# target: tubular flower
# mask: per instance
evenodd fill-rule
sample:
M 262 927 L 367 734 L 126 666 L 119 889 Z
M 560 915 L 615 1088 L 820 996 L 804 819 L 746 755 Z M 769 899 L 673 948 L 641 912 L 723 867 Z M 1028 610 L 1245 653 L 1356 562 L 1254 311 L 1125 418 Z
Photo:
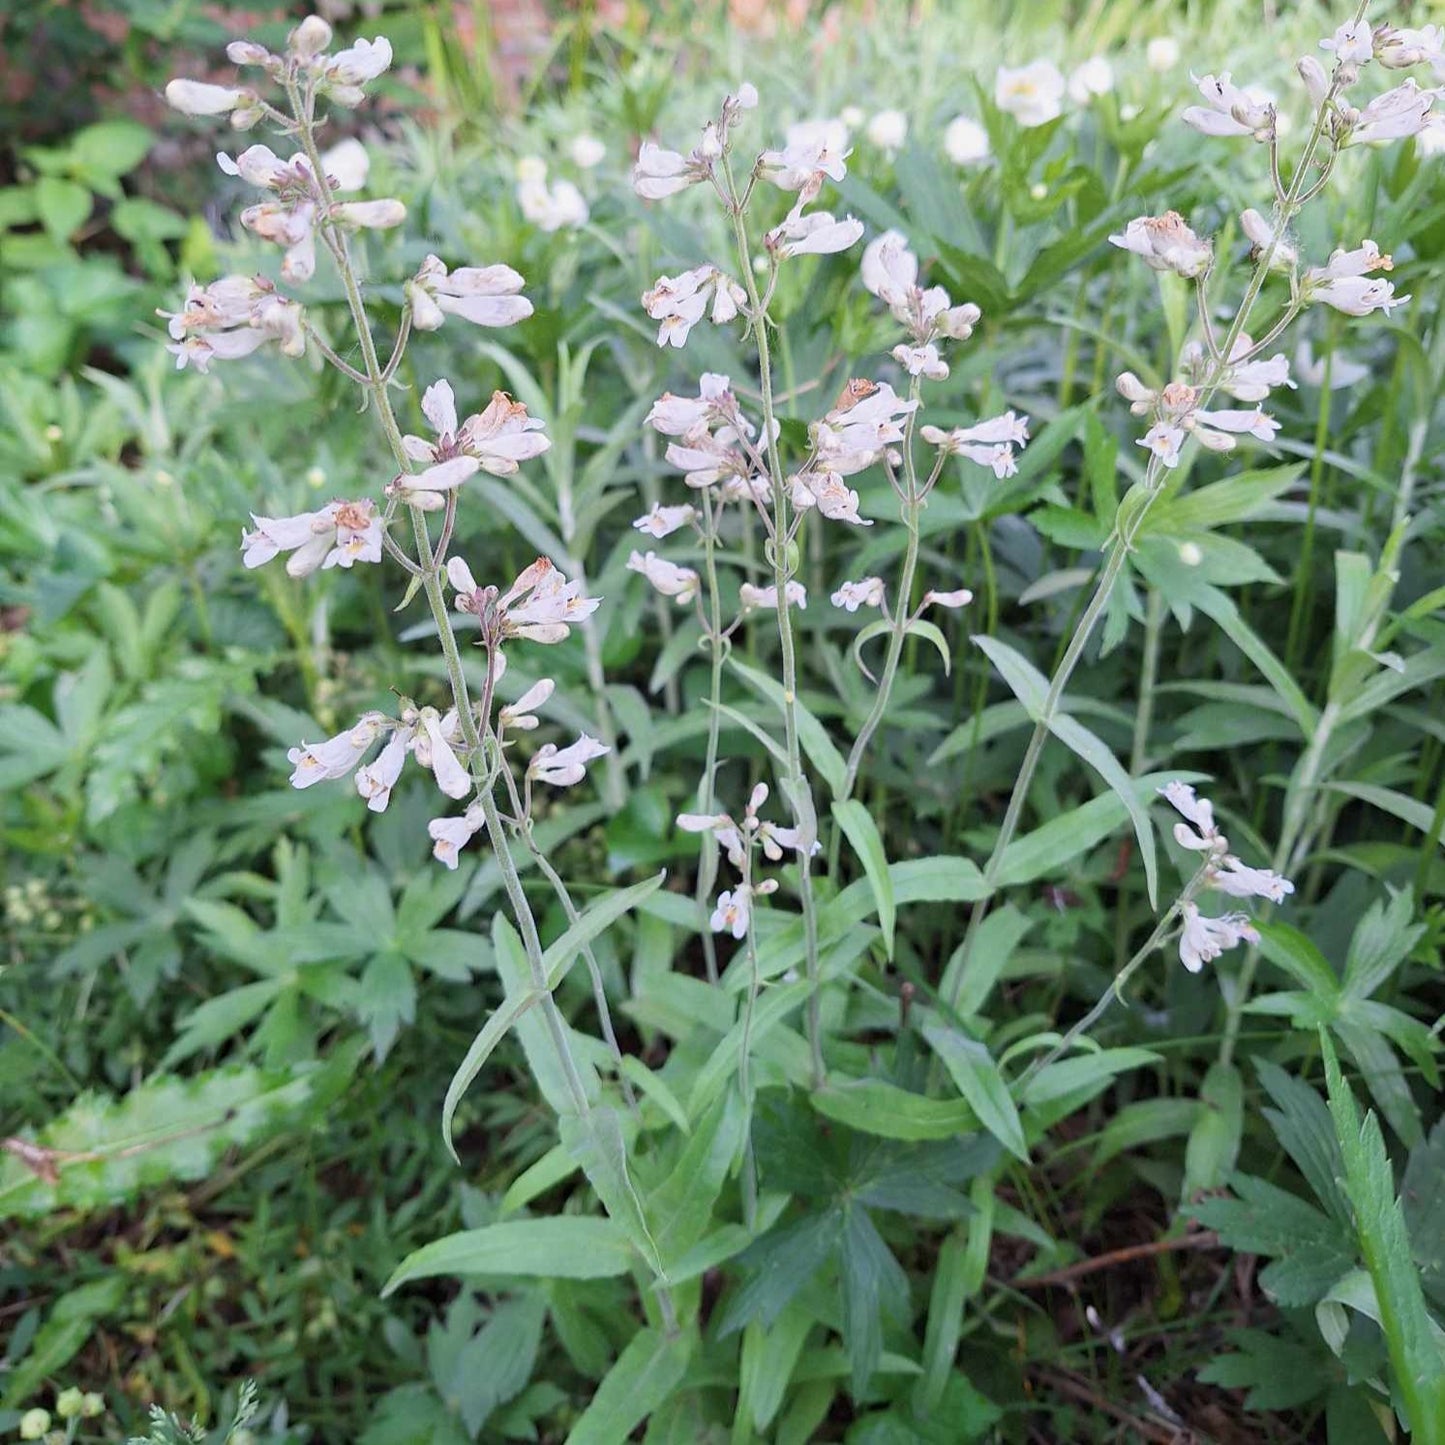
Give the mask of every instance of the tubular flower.
M 861 239 L 864 228 L 862 223 L 851 216 L 838 221 L 828 212 L 802 213 L 800 202 L 788 215 L 782 223 L 765 234 L 764 245 L 781 259 L 807 254 L 832 254 L 848 249 Z
M 1366 276 L 1369 271 L 1393 269 L 1392 257 L 1381 253 L 1374 241 L 1366 240 L 1355 250 L 1336 249 L 1326 266 L 1307 268 L 1302 279 L 1301 290 L 1306 300 L 1324 303 L 1346 314 L 1360 317 L 1379 309 L 1388 315 L 1392 308 L 1405 304 L 1412 297 L 1395 295 L 1393 285 L 1385 280 Z
M 690 505 L 664 506 L 659 503 L 653 505 L 649 512 L 638 518 L 632 524 L 635 529 L 659 539 L 666 537 L 695 521 L 698 516 L 697 509 Z
M 1205 135 L 1223 137 L 1250 136 L 1259 141 L 1267 140 L 1275 131 L 1276 113 L 1273 105 L 1256 99 L 1234 84 L 1229 72 L 1217 76 L 1209 75 L 1195 81 L 1206 105 L 1187 108 L 1182 115 L 1184 122 Z
M 462 816 L 434 819 L 428 822 L 428 833 L 433 841 L 433 856 L 450 870 L 455 870 L 458 866 L 460 852 L 485 824 L 484 814 L 481 802 L 472 804 Z
M 383 525 L 370 499 L 353 502 L 336 501 L 319 510 L 278 519 L 252 515 L 255 531 L 243 532 L 243 563 L 248 569 L 261 566 L 283 552 L 291 552 L 285 569 L 292 577 L 304 577 L 318 569 L 349 568 L 357 561 L 376 563 L 381 562 Z
M 776 610 L 778 603 L 778 594 L 776 585 L 760 587 L 744 582 L 740 588 L 740 602 L 744 613 L 755 610 Z M 788 604 L 806 610 L 807 598 L 804 585 L 796 581 L 787 581 L 785 591 L 785 597 Z
M 498 712 L 498 728 L 529 731 L 535 729 L 540 722 L 534 711 L 541 707 L 551 696 L 555 689 L 554 680 L 544 678 L 529 689 L 514 703 L 502 706 Z
M 642 295 L 642 304 L 649 316 L 660 323 L 657 338 L 658 346 L 683 347 L 691 330 L 708 310 L 708 302 L 711 297 L 711 320 L 716 324 L 726 324 L 737 316 L 739 308 L 746 300 L 746 293 L 741 286 L 714 266 L 704 265 L 674 277 L 660 276 L 652 289 Z
M 296 358 L 305 352 L 302 306 L 278 294 L 270 281 L 260 277 L 228 276 L 206 287 L 190 286 L 181 313 L 157 312 L 168 319 L 168 331 L 173 340 L 166 347 L 177 358 L 177 370 L 191 365 L 204 374 L 214 360 L 234 360 L 250 354 L 271 340 L 279 343 L 282 353 Z
M 1211 871 L 1207 885 L 1234 898 L 1261 897 L 1275 903 L 1282 903 L 1285 897 L 1295 891 L 1293 882 L 1271 870 L 1251 868 L 1242 863 L 1237 857 L 1226 856 L 1220 865 Z
M 1203 916 L 1193 902 L 1183 905 L 1184 926 L 1179 939 L 1179 958 L 1189 972 L 1197 973 L 1207 963 L 1242 942 L 1257 943 L 1260 936 L 1245 914 L 1237 913 L 1216 917 Z
M 1416 135 L 1427 125 L 1436 91 L 1422 90 L 1413 79 L 1408 79 L 1400 85 L 1378 96 L 1358 112 L 1344 110 L 1341 114 L 1342 124 L 1348 126 L 1347 144 L 1364 144 L 1392 140 Z
M 1252 258 L 1256 260 L 1267 253 L 1269 257 L 1269 270 L 1286 273 L 1292 272 L 1298 262 L 1298 249 L 1277 232 L 1268 220 L 1257 210 L 1249 207 L 1240 214 L 1241 227 L 1252 244 Z
M 943 287 L 922 288 L 918 285 L 919 265 L 903 234 L 891 229 L 874 239 L 864 251 L 860 271 L 865 288 L 885 303 L 897 320 L 909 330 L 916 344 L 922 346 L 940 337 L 967 340 L 981 315 L 979 308 L 971 303 L 954 306 Z
M 979 465 L 990 467 L 999 480 L 1017 473 L 1017 459 L 1015 448 L 1022 448 L 1028 440 L 1028 418 L 1010 410 L 1000 416 L 986 420 L 970 427 L 945 430 L 932 426 L 924 426 L 919 433 L 925 442 L 941 448 L 950 454 L 963 456 Z
M 679 566 L 649 551 L 644 555 L 634 550 L 629 557 L 626 569 L 643 575 L 654 589 L 662 595 L 674 598 L 680 605 L 689 602 L 697 595 L 700 584 L 699 574 L 693 569 Z
M 440 791 L 455 799 L 463 798 L 472 790 L 471 778 L 453 750 L 461 741 L 459 716 L 454 708 L 442 714 L 432 707 L 417 709 L 407 704 L 384 747 L 373 762 L 357 771 L 355 781 L 358 794 L 366 800 L 371 811 L 382 812 L 387 808 L 392 791 L 401 774 L 407 753 L 411 753 L 422 766 L 432 771 Z
M 1252 338 L 1242 332 L 1231 349 L 1231 361 L 1218 380 L 1218 387 L 1239 401 L 1260 402 L 1267 399 L 1272 389 L 1283 386 L 1293 388 L 1295 384 L 1291 379 L 1289 359 L 1281 352 L 1268 359 L 1245 360 L 1253 346 Z M 1190 342 L 1181 352 L 1181 368 L 1196 382 L 1202 382 L 1211 370 L 1213 364 L 1201 342 Z
M 570 627 L 595 612 L 602 599 L 583 596 L 584 584 L 580 579 L 569 582 L 546 557 L 540 557 L 520 574 L 505 593 L 499 593 L 495 587 L 479 588 L 466 562 L 454 556 L 447 562 L 447 576 L 456 593 L 455 604 L 458 611 L 478 616 L 481 626 L 481 644 L 496 652 L 504 641 L 514 637 L 546 644 L 561 642 L 570 634 Z
M 788 128 L 785 146 L 781 151 L 765 151 L 759 159 L 760 174 L 782 189 L 798 192 L 803 203 L 812 199 L 821 191 L 824 180 L 840 183 L 846 175 L 846 160 L 850 153 L 847 127 L 841 120 L 828 119 L 798 123 Z
M 715 157 L 704 153 L 700 146 L 687 156 L 646 141 L 641 144 L 633 171 L 633 188 L 642 199 L 658 200 L 677 193 L 706 179 L 711 172 Z
M 260 117 L 257 107 L 258 98 L 255 91 L 245 87 L 226 87 L 185 79 L 172 79 L 165 87 L 165 100 L 173 108 L 186 115 L 203 117 L 231 112 L 233 125 L 238 129 L 246 129 Z
M 533 315 L 532 303 L 518 294 L 524 283 L 522 276 L 509 266 L 498 264 L 480 268 L 466 267 L 451 271 L 434 255 L 429 255 L 416 275 L 406 283 L 405 294 L 412 307 L 413 325 L 419 330 L 436 330 L 442 325 L 447 315 L 453 315 L 477 325 L 492 327 L 510 326 Z
M 1227 852 L 1229 841 L 1218 831 L 1210 801 L 1197 796 L 1193 787 L 1180 781 L 1171 781 L 1158 790 L 1187 822 L 1174 824 L 1175 841 L 1184 848 L 1208 853 L 1219 858 Z
M 1140 256 L 1155 271 L 1168 271 L 1187 279 L 1193 279 L 1205 273 L 1213 262 L 1212 246 L 1192 230 L 1179 213 L 1171 210 L 1159 217 L 1141 217 L 1129 222 L 1123 232 L 1109 237 L 1111 243 Z
M 882 607 L 885 594 L 885 584 L 879 576 L 870 576 L 857 581 L 844 581 L 830 597 L 833 605 L 850 613 L 856 613 L 861 606 Z
M 325 779 L 335 779 L 348 775 L 355 768 L 389 721 L 380 711 L 370 711 L 363 714 L 353 727 L 319 744 L 309 745 L 303 741 L 299 747 L 289 750 L 288 759 L 295 767 L 289 781 L 294 788 L 303 789 Z
M 573 786 L 585 777 L 587 763 L 607 754 L 611 749 L 583 733 L 576 742 L 560 750 L 553 743 L 541 747 L 528 764 L 527 778 L 560 787 Z
M 714 373 L 703 373 L 700 379 L 700 392 L 697 398 L 678 397 L 666 392 L 656 401 L 645 419 L 645 423 L 661 434 L 668 436 L 682 436 L 706 428 L 718 420 L 730 420 L 736 412 L 736 402 L 730 390 L 730 380 L 727 376 Z

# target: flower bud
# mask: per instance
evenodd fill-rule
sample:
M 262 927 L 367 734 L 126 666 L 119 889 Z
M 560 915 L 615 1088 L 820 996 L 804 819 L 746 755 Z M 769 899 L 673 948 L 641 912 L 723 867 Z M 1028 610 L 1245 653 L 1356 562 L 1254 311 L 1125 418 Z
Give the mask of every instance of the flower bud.
M 232 63 L 239 66 L 256 65 L 264 65 L 273 58 L 270 52 L 262 45 L 249 41 L 233 41 L 227 47 L 226 53 Z
M 1314 56 L 1305 56 L 1298 62 L 1297 69 L 1303 81 L 1312 104 L 1317 110 L 1322 105 L 1329 88 L 1329 80 L 1321 63 Z
M 255 92 L 244 88 L 226 87 L 185 79 L 175 79 L 168 83 L 165 90 L 165 99 L 170 106 L 184 114 L 197 116 L 222 114 L 256 102 Z
M 84 1394 L 78 1388 L 70 1387 L 58 1394 L 55 1407 L 56 1413 L 62 1420 L 67 1420 L 83 1413 Z
M 48 1410 L 38 1407 L 25 1412 L 20 1421 L 19 1433 L 22 1440 L 40 1440 L 50 1428 L 51 1416 Z
M 310 59 L 323 51 L 330 45 L 332 38 L 332 27 L 319 15 L 310 15 L 290 33 L 289 45 L 294 55 L 302 59 Z
M 82 1415 L 86 1418 L 94 1418 L 104 1413 L 105 1406 L 103 1396 L 97 1392 L 86 1392 L 83 1397 Z

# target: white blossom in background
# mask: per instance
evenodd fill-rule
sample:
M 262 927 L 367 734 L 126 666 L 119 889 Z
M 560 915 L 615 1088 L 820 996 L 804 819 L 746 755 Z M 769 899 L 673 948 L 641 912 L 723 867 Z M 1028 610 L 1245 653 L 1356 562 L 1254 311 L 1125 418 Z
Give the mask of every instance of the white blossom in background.
M 406 295 L 413 308 L 413 326 L 421 330 L 436 330 L 442 325 L 447 315 L 454 315 L 474 324 L 490 327 L 510 326 L 533 315 L 532 302 L 517 294 L 525 283 L 522 276 L 509 266 L 497 264 L 481 268 L 463 267 L 451 272 L 435 255 L 429 255 L 416 275 L 406 283 Z
M 305 577 L 318 569 L 349 568 L 356 562 L 380 563 L 382 554 L 382 522 L 369 498 L 352 502 L 336 501 L 319 510 L 281 518 L 252 515 L 253 531 L 242 532 L 243 562 L 248 569 L 261 566 L 283 552 L 291 553 L 285 570 L 293 577 Z
M 885 595 L 885 584 L 879 576 L 870 576 L 857 581 L 844 581 L 831 596 L 832 605 L 853 614 L 861 607 L 882 607 Z
M 1158 217 L 1141 217 L 1130 221 L 1123 232 L 1108 237 L 1112 244 L 1141 257 L 1155 271 L 1170 272 L 1187 279 L 1194 279 L 1208 271 L 1214 258 L 1211 244 L 1197 235 L 1178 212 L 1171 210 Z
M 699 574 L 693 569 L 677 565 L 650 551 L 644 554 L 633 550 L 626 564 L 628 570 L 641 574 L 658 593 L 675 599 L 678 604 L 686 604 L 697 595 L 700 585 Z
M 568 144 L 568 154 L 573 163 L 581 170 L 592 170 L 599 166 L 607 156 L 606 146 L 600 139 L 588 132 L 581 132 L 571 138 Z
M 1068 92 L 1070 99 L 1079 105 L 1086 105 L 1099 96 L 1111 93 L 1115 87 L 1115 74 L 1111 63 L 1105 56 L 1095 56 L 1085 61 L 1072 71 L 1068 79 Z
M 573 786 L 585 777 L 587 764 L 609 753 L 610 748 L 583 733 L 576 742 L 560 750 L 553 744 L 546 744 L 534 754 L 527 767 L 526 778 L 558 787 Z
M 688 504 L 667 506 L 656 502 L 649 512 L 638 518 L 632 524 L 635 529 L 659 539 L 664 538 L 696 521 L 699 515 L 696 508 Z
M 1151 71 L 1161 74 L 1166 73 L 1178 65 L 1181 55 L 1179 44 L 1173 37 L 1155 37 L 1149 41 L 1146 47 L 1146 64 Z
M 744 582 L 740 588 L 740 602 L 743 613 L 755 610 L 776 610 L 778 603 L 778 593 L 775 585 L 760 587 Z M 785 593 L 788 604 L 806 610 L 807 598 L 804 584 L 791 579 L 786 585 Z
M 349 192 L 360 190 L 365 186 L 370 172 L 370 159 L 364 145 L 356 138 L 346 138 L 321 154 L 323 168 L 334 191 Z
M 870 144 L 882 151 L 890 158 L 903 148 L 908 134 L 908 119 L 905 113 L 897 109 L 885 109 L 876 113 L 868 120 L 865 133 Z
M 516 197 L 524 218 L 544 232 L 550 233 L 563 229 L 577 229 L 587 224 L 590 214 L 586 200 L 573 182 L 563 179 L 548 183 L 546 163 L 531 156 L 518 163 L 517 172 Z
M 1253 97 L 1246 91 L 1235 85 L 1228 71 L 1219 76 L 1207 75 L 1195 82 L 1206 105 L 1189 107 L 1182 112 L 1184 122 L 1204 134 L 1219 137 L 1249 136 L 1260 141 L 1268 140 L 1276 128 L 1276 112 L 1273 105 Z
M 1435 159 L 1445 154 L 1445 113 L 1432 113 L 1414 137 L 1416 153 L 1422 159 Z
M 1035 128 L 1058 118 L 1062 113 L 1062 103 L 1066 90 L 1065 77 L 1051 61 L 1039 60 L 1019 68 L 999 67 L 996 74 L 994 95 L 995 103 L 1000 110 L 1012 116 L 1024 128 Z
M 1382 253 L 1373 241 L 1367 240 L 1354 250 L 1336 249 L 1325 266 L 1306 268 L 1301 283 L 1301 293 L 1306 301 L 1323 303 L 1348 315 L 1363 316 L 1379 310 L 1388 315 L 1392 309 L 1411 300 L 1410 296 L 1397 296 L 1391 283 L 1378 278 L 1368 278 L 1369 271 L 1393 269 L 1392 257 Z
M 1334 348 L 1327 358 L 1316 358 L 1310 341 L 1305 337 L 1298 345 L 1294 360 L 1294 369 L 1300 380 L 1309 386 L 1324 387 L 1327 381 L 1331 390 L 1350 389 L 1372 376 L 1372 367 L 1355 361 L 1342 351 Z
M 976 165 L 988 159 L 991 153 L 988 133 L 982 125 L 971 117 L 960 115 L 952 120 L 945 129 L 943 137 L 943 149 L 949 160 L 960 166 Z

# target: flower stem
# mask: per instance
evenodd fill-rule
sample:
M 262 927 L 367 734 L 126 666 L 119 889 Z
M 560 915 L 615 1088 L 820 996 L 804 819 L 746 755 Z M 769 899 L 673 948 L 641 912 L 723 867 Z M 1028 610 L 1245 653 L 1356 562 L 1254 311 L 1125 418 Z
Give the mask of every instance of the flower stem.
M 703 489 L 704 525 L 704 573 L 708 596 L 707 638 L 711 664 L 708 729 L 704 769 L 698 791 L 699 812 L 717 813 L 716 780 L 720 734 L 722 673 L 728 645 L 722 637 L 721 604 L 716 563 L 716 514 L 711 489 Z M 708 982 L 716 983 L 718 978 L 716 947 L 709 920 L 711 894 L 717 878 L 719 849 L 715 833 L 710 830 L 703 834 L 696 890 Z

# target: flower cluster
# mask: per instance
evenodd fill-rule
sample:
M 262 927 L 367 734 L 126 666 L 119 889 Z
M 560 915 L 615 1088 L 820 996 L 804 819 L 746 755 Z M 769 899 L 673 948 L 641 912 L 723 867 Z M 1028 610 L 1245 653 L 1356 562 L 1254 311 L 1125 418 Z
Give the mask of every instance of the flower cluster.
M 168 319 L 169 351 L 176 356 L 177 370 L 190 365 L 200 372 L 207 372 L 213 360 L 237 360 L 254 352 L 269 341 L 277 341 L 283 354 L 294 358 L 304 354 L 306 342 L 302 306 L 278 293 L 274 284 L 263 277 L 235 276 L 225 277 L 207 286 L 190 285 L 182 310 L 173 314 L 162 310 L 157 313 Z
M 1174 780 L 1159 791 L 1185 820 L 1174 824 L 1173 835 L 1180 846 L 1204 855 L 1203 886 L 1237 899 L 1258 897 L 1278 904 L 1295 891 L 1293 882 L 1270 870 L 1251 868 L 1230 853 L 1228 839 L 1219 831 L 1210 801 L 1198 797 L 1191 786 Z M 1192 973 L 1241 942 L 1257 943 L 1260 937 L 1245 913 L 1231 913 L 1216 917 L 1204 916 L 1191 898 L 1183 904 L 1184 925 L 1179 944 L 1180 959 Z

